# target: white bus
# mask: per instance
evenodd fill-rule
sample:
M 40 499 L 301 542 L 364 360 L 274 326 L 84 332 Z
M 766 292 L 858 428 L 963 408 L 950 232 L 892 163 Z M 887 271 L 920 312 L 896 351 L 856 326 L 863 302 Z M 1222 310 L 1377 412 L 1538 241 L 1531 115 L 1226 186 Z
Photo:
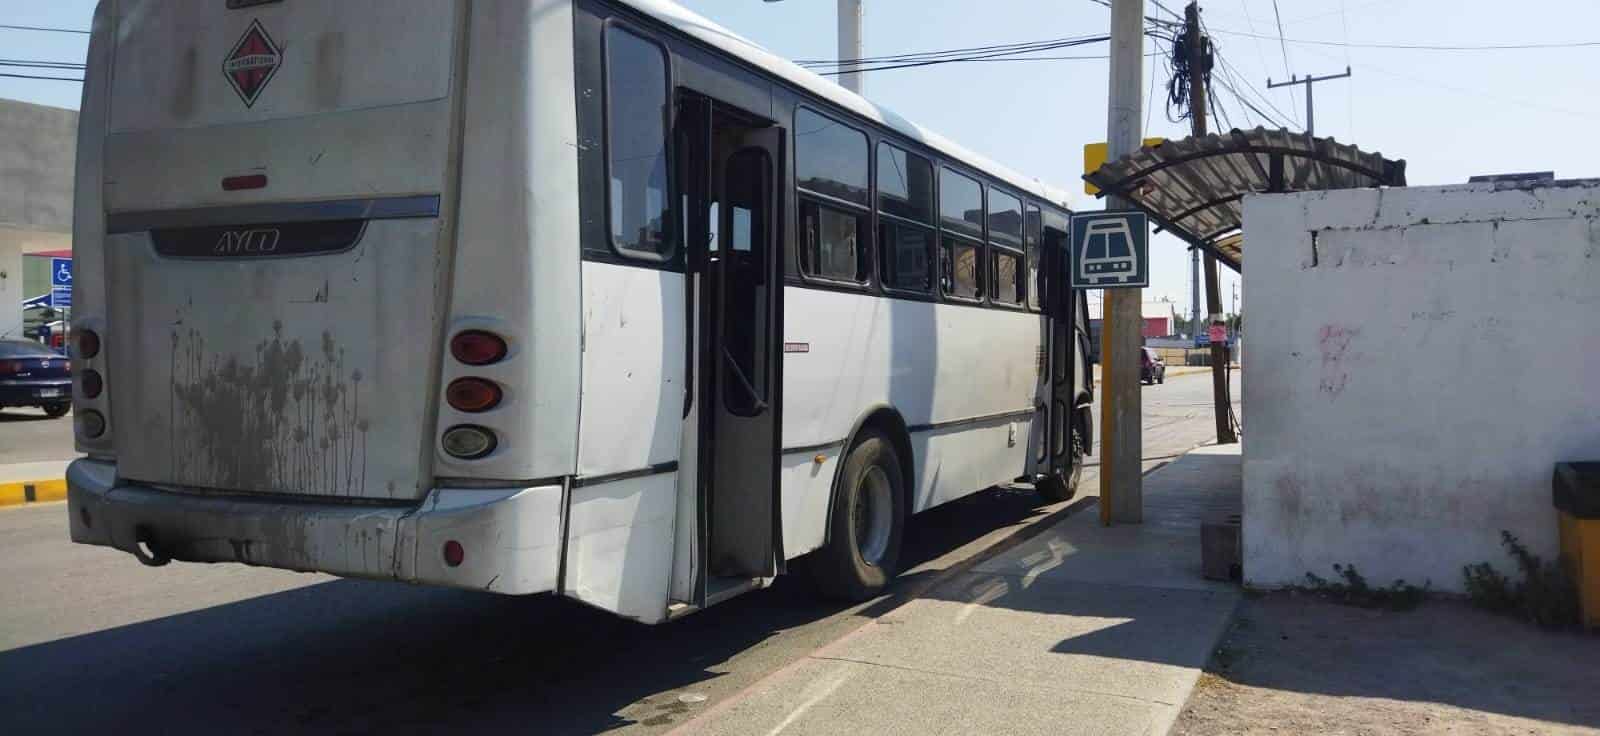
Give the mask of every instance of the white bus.
M 643 622 L 660 622 L 766 585 L 787 570 L 805 568 L 825 592 L 857 600 L 877 593 L 894 573 L 908 516 L 996 484 L 1031 479 L 1049 499 L 1069 498 L 1090 433 L 1084 304 L 1065 284 L 1066 194 L 992 164 L 672 4 L 658 0 L 102 0 L 94 21 L 81 111 L 76 200 L 75 425 L 80 458 L 68 471 L 72 539 L 126 550 L 146 562 L 228 562 L 518 594 L 555 593 Z

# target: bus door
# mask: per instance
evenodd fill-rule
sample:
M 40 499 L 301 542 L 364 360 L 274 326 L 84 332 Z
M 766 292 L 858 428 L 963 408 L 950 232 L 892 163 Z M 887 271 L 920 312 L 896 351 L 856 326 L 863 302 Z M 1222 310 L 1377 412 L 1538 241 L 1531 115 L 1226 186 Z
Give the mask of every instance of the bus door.
M 1049 319 L 1049 355 L 1048 366 L 1050 385 L 1048 420 L 1046 474 L 1071 482 L 1080 469 L 1081 457 L 1074 457 L 1073 431 L 1082 392 L 1079 388 L 1089 367 L 1082 360 L 1082 336 L 1078 334 L 1076 322 L 1083 316 L 1076 307 L 1080 297 L 1071 286 L 1071 264 L 1068 224 L 1054 212 L 1047 211 L 1043 229 L 1042 246 L 1046 287 L 1045 311 Z
M 734 580 L 746 583 L 776 574 L 781 550 L 778 495 L 780 326 L 780 186 L 783 157 L 783 128 L 698 95 L 684 95 L 679 124 L 695 142 L 682 147 L 690 245 L 689 266 L 696 275 L 689 298 L 696 325 L 689 338 L 693 353 L 695 393 L 690 399 L 689 415 L 697 420 L 701 551 L 696 596 L 703 605 Z

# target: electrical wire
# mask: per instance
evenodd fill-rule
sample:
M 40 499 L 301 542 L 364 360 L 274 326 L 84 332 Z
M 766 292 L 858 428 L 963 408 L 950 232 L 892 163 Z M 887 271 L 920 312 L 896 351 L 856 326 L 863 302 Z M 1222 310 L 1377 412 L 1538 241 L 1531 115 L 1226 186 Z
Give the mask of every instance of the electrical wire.
M 1277 40 L 1284 44 L 1292 43 L 1297 44 L 1336 47 L 1423 51 L 1493 51 L 1516 50 L 1541 50 L 1600 47 L 1600 41 L 1467 45 L 1370 43 L 1346 42 L 1286 38 L 1282 36 L 1272 36 L 1227 29 L 1217 29 L 1215 33 L 1271 40 Z
M 811 64 L 814 69 L 828 66 L 837 67 L 831 71 L 818 71 L 824 75 L 837 75 L 847 73 L 872 72 L 976 61 L 998 60 L 1009 57 L 1015 57 L 1019 60 L 1029 60 L 1022 55 L 1047 50 L 1074 47 L 1109 41 L 1110 36 L 1092 36 L 1048 45 L 1044 47 L 1013 50 L 998 51 L 966 57 L 954 57 L 940 56 L 935 58 L 912 60 L 863 66 L 849 60 L 824 64 Z
M 1272 0 L 1272 4 L 1284 63 L 1284 74 L 1287 76 L 1292 76 L 1291 66 L 1287 49 L 1287 43 L 1284 38 L 1283 25 L 1277 0 Z M 1291 84 L 1288 88 L 1292 103 L 1297 106 L 1299 105 L 1294 88 Z
M 1295 128 L 1303 129 L 1303 125 L 1296 116 L 1285 112 L 1276 106 L 1269 97 L 1252 83 L 1235 67 L 1228 60 L 1225 55 L 1218 53 L 1216 57 L 1231 79 L 1255 94 L 1256 98 L 1277 114 L 1278 118 L 1290 121 Z M 1256 108 L 1256 114 L 1271 118 Z
M 0 66 L 67 70 L 85 70 L 87 65 L 74 63 L 21 59 L 0 59 Z
M 6 24 L 0 24 L 0 29 L 27 31 L 64 33 L 89 35 L 92 31 L 76 29 Z
M 1069 37 L 941 50 L 912 52 L 846 59 L 798 59 L 795 63 L 806 66 L 854 65 L 913 61 L 994 52 L 1024 51 L 1034 49 L 1054 48 L 1059 44 L 1074 42 L 1099 37 L 1086 35 Z
M 63 81 L 80 82 L 85 81 L 81 78 L 61 77 L 21 74 L 0 72 L 0 77 L 7 78 L 29 79 L 36 80 L 46 80 Z

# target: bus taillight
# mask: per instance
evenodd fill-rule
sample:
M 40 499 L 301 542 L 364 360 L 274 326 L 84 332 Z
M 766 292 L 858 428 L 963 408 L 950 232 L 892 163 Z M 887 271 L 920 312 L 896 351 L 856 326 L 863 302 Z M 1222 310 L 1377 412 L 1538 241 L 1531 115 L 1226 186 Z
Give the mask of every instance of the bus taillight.
M 450 341 L 451 355 L 458 361 L 467 365 L 478 366 L 492 364 L 504 358 L 507 353 L 507 345 L 504 339 L 497 335 L 483 330 L 466 330 L 456 334 Z
M 446 395 L 448 405 L 461 412 L 476 413 L 486 411 L 498 405 L 502 398 L 502 392 L 499 386 L 493 382 L 482 378 L 468 377 L 454 380 L 447 386 Z
M 441 439 L 444 451 L 453 457 L 466 460 L 482 458 L 493 452 L 498 443 L 494 434 L 486 428 L 474 425 L 457 425 L 445 431 Z
M 100 350 L 100 339 L 97 333 L 91 330 L 84 329 L 77 332 L 77 358 L 82 359 L 91 359 L 97 356 Z

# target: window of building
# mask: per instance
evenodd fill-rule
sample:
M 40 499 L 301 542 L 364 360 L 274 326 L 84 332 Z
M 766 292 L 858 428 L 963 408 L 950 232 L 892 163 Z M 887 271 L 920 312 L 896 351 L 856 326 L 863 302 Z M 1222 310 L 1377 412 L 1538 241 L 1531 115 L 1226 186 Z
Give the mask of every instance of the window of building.
M 620 254 L 664 261 L 672 251 L 669 199 L 667 141 L 668 74 L 664 47 L 617 25 L 606 29 L 607 133 L 606 141 L 609 189 L 609 229 L 613 246 Z
M 868 231 L 866 214 L 802 198 L 800 206 L 801 216 L 801 269 L 806 275 L 828 279 L 860 283 L 866 282 L 868 269 L 867 246 L 862 241 L 862 235 Z
M 796 111 L 795 137 L 796 184 L 804 190 L 864 206 L 869 206 L 869 152 L 866 134 L 804 107 Z
M 942 168 L 940 175 L 940 204 L 941 224 L 945 229 L 981 238 L 983 234 L 984 212 L 982 187 L 978 181 L 947 168 Z

